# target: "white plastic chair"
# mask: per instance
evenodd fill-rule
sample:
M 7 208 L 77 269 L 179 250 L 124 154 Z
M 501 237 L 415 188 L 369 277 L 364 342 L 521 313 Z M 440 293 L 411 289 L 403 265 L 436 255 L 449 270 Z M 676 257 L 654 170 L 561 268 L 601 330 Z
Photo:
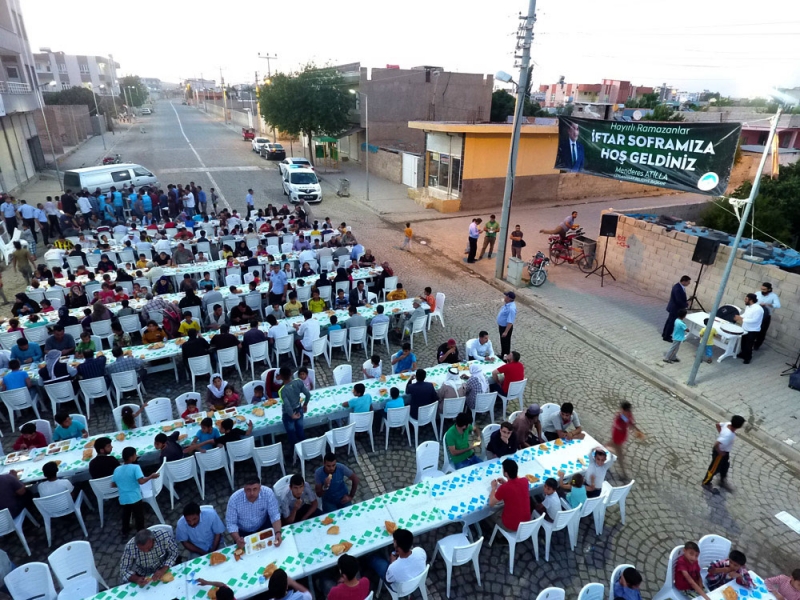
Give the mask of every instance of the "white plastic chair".
M 82 256 L 67 256 L 67 263 L 69 267 L 70 272 L 74 272 L 80 267 L 84 265 Z
M 153 479 L 140 486 L 142 494 L 143 501 L 149 505 L 161 524 L 165 523 L 164 519 L 157 501 L 157 498 L 164 486 L 164 465 L 167 462 L 165 458 L 160 468 L 158 469 L 159 477 Z
M 418 483 L 424 479 L 440 477 L 444 476 L 443 472 L 439 470 L 439 456 L 440 444 L 435 441 L 426 441 L 416 447 L 416 473 L 414 483 Z
M 382 288 L 381 293 L 384 303 L 386 300 L 386 295 L 396 289 L 398 281 L 398 276 L 388 276 L 384 278 L 383 289 Z
M 57 596 L 52 576 L 48 565 L 40 562 L 29 562 L 13 570 L 5 577 L 4 582 L 13 600 L 56 600 Z
M 33 343 L 38 344 L 43 347 L 45 344 L 46 340 L 49 336 L 46 326 L 39 326 L 41 327 L 26 328 L 25 333 L 27 339 L 29 343 Z
M 438 406 L 438 402 L 434 402 L 432 403 L 418 408 L 418 415 L 417 419 L 409 417 L 409 421 L 414 429 L 415 446 L 419 446 L 418 434 L 421 427 L 427 425 L 431 425 L 434 433 L 434 439 L 439 439 L 439 434 L 436 423 L 436 417 Z
M 465 410 L 465 397 L 457 397 L 455 398 L 445 398 L 443 404 L 443 409 L 439 416 L 439 440 L 443 439 L 446 432 L 444 428 L 444 421 L 447 419 L 454 419 Z
M 483 536 L 472 544 L 465 534 L 461 533 L 447 536 L 438 541 L 431 562 L 431 566 L 434 562 L 438 552 L 444 559 L 447 576 L 446 596 L 450 597 L 451 580 L 453 567 L 463 565 L 471 561 L 474 568 L 478 586 L 482 587 L 480 575 L 479 555 L 484 540 Z M 563 589 L 561 598 L 555 598 L 547 600 L 564 600 Z
M 408 329 L 409 325 L 405 324 L 402 336 L 403 340 L 408 333 L 410 340 L 411 348 L 413 351 L 414 345 L 414 335 L 422 333 L 426 346 L 428 344 L 426 327 L 425 327 L 427 316 L 421 316 L 410 323 L 411 330 Z
M 335 453 L 336 448 L 344 446 L 348 447 L 348 454 L 353 453 L 357 458 L 357 451 L 355 443 L 355 423 L 351 423 L 341 427 L 331 429 L 324 434 L 331 451 Z
M 207 375 L 210 377 L 212 373 L 212 369 L 211 360 L 209 355 L 202 356 L 188 358 L 189 368 L 192 379 L 192 391 L 195 392 L 196 382 L 196 377 Z
M 235 463 L 238 462 L 248 460 L 252 458 L 255 446 L 255 442 L 254 437 L 250 436 L 238 441 L 228 442 L 226 445 L 226 451 L 228 456 L 230 476 L 233 480 L 235 477 Z
M 64 327 L 65 334 L 71 335 L 75 341 L 79 340 L 80 335 L 83 331 L 83 327 L 79 324 L 74 325 L 69 325 Z
M 560 510 L 553 522 L 543 521 L 542 527 L 545 533 L 545 561 L 549 562 L 549 555 L 552 533 L 563 529 L 567 529 L 571 550 L 574 551 L 577 540 L 577 527 L 572 526 L 573 521 L 577 523 L 582 505 L 570 510 Z
M 349 361 L 347 343 L 347 329 L 339 329 L 337 330 L 329 331 L 327 335 L 328 343 L 328 354 L 329 358 L 332 358 L 332 349 L 341 347 Z
M 388 354 L 391 354 L 390 346 L 388 336 L 390 322 L 383 322 L 372 325 L 372 330 L 368 338 L 370 345 L 370 355 L 374 354 L 374 345 L 375 341 L 379 341 L 385 345 Z
M 115 424 L 117 431 L 123 431 L 123 424 L 121 419 L 121 415 L 122 411 L 125 407 L 129 407 L 135 412 L 139 410 L 139 406 L 134 404 L 123 404 L 116 407 L 112 410 L 112 414 Z M 142 428 L 142 417 L 140 413 L 134 420 L 137 428 Z
M 410 410 L 411 407 L 408 405 L 403 407 L 393 408 L 387 410 L 386 415 L 383 419 L 382 428 L 386 429 L 385 442 L 385 449 L 388 450 L 389 433 L 391 428 L 405 428 L 409 445 L 412 446 L 409 426 Z
M 225 473 L 228 478 L 232 491 L 234 487 L 228 464 L 228 459 L 224 447 L 220 446 L 215 448 L 207 449 L 203 452 L 195 452 L 194 457 L 196 459 L 201 485 L 201 496 L 204 497 L 206 477 L 207 472 L 224 469 Z
M 266 367 L 271 368 L 272 364 L 269 357 L 268 341 L 264 341 L 253 344 L 248 347 L 247 359 L 251 367 L 252 376 L 255 380 L 255 364 L 263 361 Z
M 434 310 L 427 317 L 427 328 L 430 329 L 433 318 L 436 317 L 439 319 L 442 326 L 444 328 L 443 310 L 445 302 L 445 294 L 439 291 L 436 295 L 436 306 Z
M 87 435 L 91 435 L 88 428 L 88 423 L 87 419 L 84 415 L 80 414 L 69 414 L 70 418 L 75 422 L 82 426 L 83 429 L 87 431 Z
M 619 506 L 620 514 L 620 518 L 623 525 L 625 524 L 625 507 L 626 499 L 636 480 L 631 480 L 626 486 L 612 487 L 607 481 L 603 481 L 601 496 L 605 498 L 602 508 L 598 508 L 598 517 L 600 521 L 599 526 L 596 520 L 596 527 L 602 532 L 607 508 L 616 504 Z
M 484 427 L 481 431 L 481 444 L 482 458 L 484 461 L 489 459 L 487 452 L 488 452 L 487 447 L 490 440 L 492 434 L 500 429 L 500 425 L 495 423 L 490 423 Z
M 14 331 L 12 332 L 8 332 L 0 333 L 0 347 L 6 350 L 12 350 L 14 346 L 17 346 L 16 341 L 24 336 L 21 331 Z
M 536 561 L 538 562 L 539 558 L 538 543 L 538 534 L 544 520 L 544 515 L 530 521 L 520 523 L 516 532 L 511 532 L 496 524 L 489 542 L 489 547 L 491 547 L 498 531 L 509 542 L 509 573 L 513 574 L 516 545 L 531 538 Z
M 192 316 L 193 320 L 195 320 L 202 324 L 202 317 L 201 310 L 200 306 L 188 306 L 180 309 L 182 315 L 185 312 L 189 312 Z
M 197 463 L 192 456 L 175 461 L 165 462 L 162 474 L 165 478 L 165 483 L 170 493 L 171 508 L 174 508 L 174 500 L 179 497 L 175 489 L 175 484 L 192 479 L 194 480 L 201 495 L 201 499 L 204 499 L 204 488 L 201 486 L 197 471 Z
M 555 587 L 548 587 L 540 592 L 537 596 L 536 600 L 565 600 L 565 593 L 564 589 Z
M 242 395 L 244 398 L 246 404 L 251 404 L 253 399 L 254 393 L 254 389 L 258 386 L 264 387 L 264 382 L 260 380 L 255 380 L 248 383 L 242 386 Z
M 130 335 L 141 332 L 141 327 L 138 313 L 130 315 L 125 315 L 119 318 L 119 322 L 124 332 Z
M 330 367 L 330 361 L 326 352 L 327 346 L 327 337 L 320 337 L 312 342 L 312 348 L 310 351 L 305 349 L 302 350 L 301 363 L 303 357 L 308 357 L 310 361 L 312 369 L 315 369 L 315 357 L 319 356 L 323 356 Z
M 352 366 L 348 364 L 344 365 L 340 365 L 333 369 L 334 385 L 341 385 L 348 384 L 352 383 Z
M 217 350 L 218 370 L 219 373 L 224 373 L 224 368 L 229 367 L 235 367 L 235 368 L 239 375 L 239 380 L 244 380 L 238 360 L 238 355 L 239 349 L 235 346 L 228 348 Z
M 252 309 L 259 317 L 263 318 L 262 305 L 262 299 L 260 293 L 248 293 L 243 296 L 246 303 L 248 307 Z M 253 275 L 250 273 L 248 273 L 252 279 Z
M 403 597 L 411 596 L 414 591 L 418 589 L 423 600 L 428 600 L 426 586 L 426 582 L 431 564 L 428 564 L 423 572 L 416 577 L 406 582 L 393 584 L 393 588 L 387 588 L 393 600 L 398 600 Z M 383 585 L 383 581 L 381 578 L 375 597 L 379 596 Z
M 161 524 L 153 525 L 146 528 L 153 532 L 164 532 L 168 534 L 174 538 L 174 530 L 172 526 L 168 524 Z
M 520 381 L 511 382 L 508 387 L 508 393 L 504 396 L 501 394 L 496 395 L 501 399 L 503 406 L 503 419 L 506 418 L 508 403 L 514 400 L 518 401 L 520 409 L 522 409 L 524 392 L 528 381 L 527 378 Z
M 560 412 L 560 405 L 553 403 L 546 403 L 540 407 L 541 410 L 539 418 L 541 423 L 549 423 L 553 416 Z
M 302 286 L 297 286 L 295 289 L 297 293 L 297 300 L 306 306 L 311 297 L 311 293 L 312 289 L 310 285 L 306 285 Z
M 159 397 L 148 401 L 147 405 L 144 407 L 144 411 L 150 424 L 154 425 L 161 422 L 173 420 L 172 407 L 171 400 L 166 397 Z
M 111 378 L 117 400 L 117 404 L 121 403 L 125 392 L 135 391 L 139 397 L 140 403 L 144 404 L 144 399 L 143 395 L 144 389 L 143 384 L 139 382 L 137 371 L 130 370 L 111 373 Z
M 698 543 L 700 551 L 698 561 L 701 571 L 701 576 L 705 587 L 705 580 L 708 568 L 713 562 L 727 558 L 731 550 L 732 544 L 727 538 L 712 534 L 701 537 Z M 620 504 L 621 511 L 623 505 Z
M 349 422 L 356 425 L 355 426 L 354 434 L 367 432 L 369 435 L 372 453 L 374 450 L 374 443 L 373 432 L 374 412 L 372 410 L 362 413 L 351 413 L 349 416 Z
M 180 395 L 175 399 L 176 406 L 177 412 L 179 416 L 185 412 L 187 408 L 186 399 L 195 399 L 197 403 L 199 409 L 201 405 L 201 395 L 196 392 L 188 392 Z
M 242 279 L 241 274 L 230 274 L 225 276 L 225 282 L 226 286 L 242 286 Z
M 282 445 L 280 441 L 267 446 L 254 446 L 252 454 L 252 458 L 254 462 L 259 480 L 261 482 L 261 472 L 263 468 L 275 465 L 279 465 L 284 476 L 286 475 Z
M 360 327 L 354 327 L 347 329 L 348 335 L 348 344 L 347 349 L 348 361 L 352 356 L 352 349 L 354 345 L 360 345 L 363 349 L 365 356 L 367 352 L 367 326 L 362 326 Z
M 88 576 L 93 578 L 106 589 L 110 588 L 98 572 L 90 543 L 85 541 L 74 541 L 63 545 L 49 555 L 47 559 L 60 586 L 65 589 L 70 583 L 79 578 Z
M 615 584 L 619 581 L 620 577 L 625 569 L 630 568 L 635 568 L 634 565 L 628 564 L 617 565 L 613 571 L 611 576 L 610 581 L 608 596 L 608 600 L 614 600 L 614 588 Z
M 80 392 L 83 396 L 87 407 L 87 414 L 88 416 L 90 403 L 95 399 L 104 398 L 108 400 L 110 407 L 113 412 L 114 406 L 113 398 L 109 391 L 106 381 L 104 377 L 99 377 L 88 379 L 81 379 L 78 381 L 80 388 Z
M 104 526 L 104 501 L 120 497 L 119 496 L 119 490 L 115 487 L 111 486 L 112 480 L 112 476 L 102 478 L 89 480 L 90 486 L 97 500 L 98 506 L 98 510 L 101 526 L 101 530 Z
M 275 359 L 275 364 L 280 364 L 280 356 L 283 354 L 290 354 L 296 367 L 298 366 L 297 359 L 294 349 L 293 336 L 291 335 L 275 338 L 273 348 Z
M 4 536 L 10 533 L 15 532 L 18 536 L 28 556 L 32 555 L 23 531 L 23 525 L 25 518 L 29 519 L 36 527 L 40 527 L 38 521 L 31 515 L 27 509 L 23 509 L 17 516 L 12 518 L 9 509 L 2 509 L 0 512 L 0 536 Z
M 4 391 L 0 392 L 0 398 L 6 406 L 9 413 L 9 419 L 12 431 L 15 429 L 15 412 L 27 408 L 32 408 L 35 414 L 37 419 L 41 419 L 37 405 L 30 393 L 27 387 L 17 389 Z
M 293 476 L 293 474 L 283 476 L 274 483 L 272 487 L 273 492 L 278 499 L 282 498 L 290 488 L 290 481 Z
M 235 307 L 239 304 L 240 300 L 240 296 L 236 295 L 228 295 L 224 300 L 224 304 L 225 312 L 228 313 Z
M 682 600 L 686 598 L 685 594 L 674 586 L 675 567 L 675 563 L 683 554 L 683 545 L 679 545 L 674 547 L 669 556 L 666 571 L 665 582 L 657 594 L 653 596 L 653 600 L 668 600 L 666 599 Z M 705 581 L 704 576 L 702 581 Z
M 296 444 L 294 450 L 295 457 L 300 459 L 301 467 L 301 473 L 305 479 L 305 462 L 316 457 L 321 457 L 325 454 L 325 450 L 327 441 L 327 437 L 325 435 L 306 439 Z
M 488 392 L 486 393 L 480 393 L 476 395 L 475 409 L 471 409 L 473 421 L 473 424 L 478 414 L 489 413 L 490 417 L 490 423 L 494 421 L 494 406 L 496 402 L 497 392 Z
M 107 341 L 110 348 L 113 344 L 113 333 L 111 329 L 111 325 L 112 321 L 110 320 L 92 321 L 90 325 L 92 334 L 101 338 Z M 100 351 L 101 347 L 96 349 Z
M 570 526 L 575 529 L 575 535 L 577 536 L 580 521 L 582 518 L 592 515 L 594 522 L 596 535 L 602 535 L 602 525 L 600 522 L 600 513 L 605 511 L 604 503 L 605 499 L 602 495 L 592 498 L 588 498 L 582 503 L 578 518 L 573 521 Z M 571 505 L 562 497 L 561 504 L 563 509 L 567 510 L 571 509 Z
M 66 516 L 71 514 L 75 514 L 86 538 L 88 535 L 80 509 L 81 503 L 85 502 L 85 497 L 83 491 L 79 493 L 77 498 L 74 502 L 69 491 L 64 491 L 53 495 L 42 498 L 34 498 L 33 500 L 43 519 L 49 548 L 52 544 L 51 533 L 51 519 Z
M 583 587 L 579 593 L 578 600 L 604 600 L 605 591 L 604 585 L 599 583 L 590 583 L 583 586 Z
M 28 422 L 34 424 L 37 432 L 42 434 L 48 444 L 53 443 L 53 436 L 52 427 L 49 421 L 42 419 L 35 419 Z M 22 425 L 24 426 L 26 423 Z

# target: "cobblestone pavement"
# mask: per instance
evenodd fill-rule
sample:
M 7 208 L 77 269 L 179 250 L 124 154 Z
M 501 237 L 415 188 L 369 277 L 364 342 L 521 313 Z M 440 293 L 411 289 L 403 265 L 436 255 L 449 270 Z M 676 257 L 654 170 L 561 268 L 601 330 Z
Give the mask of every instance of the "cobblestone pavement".
M 607 581 L 615 565 L 625 562 L 636 565 L 644 573 L 643 595 L 648 598 L 662 586 L 668 552 L 676 545 L 712 532 L 728 537 L 748 555 L 748 565 L 764 577 L 796 568 L 800 549 L 799 536 L 773 517 L 782 509 L 800 516 L 800 485 L 794 472 L 745 440 L 739 440 L 733 452 L 731 479 L 736 491 L 712 497 L 699 486 L 715 436 L 713 421 L 621 365 L 611 357 L 593 349 L 522 303 L 512 346 L 521 352 L 529 382 L 525 403 L 573 401 L 587 431 L 600 440 L 607 439 L 616 406 L 622 400 L 630 401 L 647 439 L 630 444 L 627 455 L 629 475 L 636 479 L 627 507 L 627 524 L 621 525 L 617 509 L 609 510 L 603 535 L 598 538 L 588 520 L 582 523 L 575 552 L 569 550 L 565 531 L 554 534 L 550 562 L 535 562 L 530 543 L 518 547 L 514 576 L 508 575 L 508 548 L 503 540 L 482 548 L 480 562 L 484 587 L 479 588 L 469 567 L 456 568 L 451 598 L 480 597 L 531 598 L 548 585 L 563 587 L 574 598 L 585 583 Z M 434 250 L 416 244 L 412 254 L 399 251 L 400 230 L 350 198 L 327 202 L 316 210 L 348 222 L 363 243 L 381 259 L 388 259 L 409 291 L 417 293 L 427 284 L 446 294 L 445 329 L 435 321 L 426 343 L 418 337 L 414 347 L 421 366 L 433 365 L 436 346 L 451 336 L 461 344 L 484 328 L 491 332 L 494 345 L 500 346 L 493 320 L 502 300 L 500 292 Z M 409 484 L 415 473 L 414 453 L 402 435 L 392 431 L 388 453 L 383 450 L 383 437 L 375 426 L 376 452 L 369 452 L 367 437 L 361 436 L 358 461 L 340 451 L 338 459 L 354 468 L 363 481 L 356 501 Z M 119 534 L 119 508 L 109 501 L 106 506 L 106 529 L 100 530 L 96 513 L 84 512 L 100 573 L 110 582 L 117 580 L 119 559 L 124 541 Z M 147 397 L 174 396 L 190 388 L 186 383 L 178 384 L 167 374 L 147 377 Z M 223 474 L 210 474 L 205 498 L 223 514 L 231 490 Z M 159 504 L 168 523 L 176 523 L 184 502 L 200 499 L 193 483 L 178 484 L 181 499 L 171 511 L 165 494 Z M 75 520 L 66 517 L 55 522 L 53 548 L 83 536 Z M 45 560 L 48 553 L 43 529 L 24 528 L 33 554 L 30 560 Z M 100 401 L 92 412 L 91 432 L 112 430 L 109 406 Z M 427 587 L 436 597 L 445 597 L 445 570 L 440 558 L 432 568 Z M 419 540 L 431 558 L 438 538 L 461 530 L 456 524 L 423 535 Z M 5 536 L 2 544 L 16 564 L 28 561 L 14 536 Z M 250 463 L 236 468 L 236 486 L 255 473 Z M 318 385 L 331 385 L 332 372 L 325 364 L 317 370 Z M 14 439 L 7 423 L 2 423 L 3 448 L 7 451 Z M 608 477 L 615 486 L 627 481 L 615 466 Z M 279 469 L 264 470 L 264 481 L 270 483 L 280 477 Z M 487 543 L 493 524 L 488 520 L 482 524 Z M 423 428 L 419 437 L 432 440 L 430 428 Z M 254 171 L 253 183 L 268 185 L 256 178 L 268 176 Z M 351 363 L 358 366 L 365 359 L 357 352 Z M 190 136 L 204 135 L 201 123 Z M 147 511 L 148 524 L 155 524 L 154 516 Z M 343 363 L 338 352 L 332 366 Z M 447 222 L 439 230 L 447 236 Z M 312 460 L 308 472 L 320 464 Z M 239 386 L 238 374 L 229 377 Z

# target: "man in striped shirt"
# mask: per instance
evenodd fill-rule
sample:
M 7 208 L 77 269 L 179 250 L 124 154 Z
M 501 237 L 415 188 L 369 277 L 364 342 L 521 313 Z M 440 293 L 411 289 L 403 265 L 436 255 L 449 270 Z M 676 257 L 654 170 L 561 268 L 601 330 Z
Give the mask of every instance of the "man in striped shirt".
M 226 514 L 226 523 L 228 531 L 240 549 L 244 546 L 246 536 L 266 528 L 271 524 L 275 535 L 275 546 L 280 545 L 282 539 L 280 507 L 274 492 L 268 487 L 262 486 L 259 480 L 255 479 L 247 482 L 243 488 L 233 493 L 228 502 Z
M 171 567 L 175 565 L 179 556 L 179 550 L 172 533 L 164 531 L 152 531 L 148 529 L 143 529 L 137 533 L 135 537 L 128 541 L 123 552 L 120 564 L 120 578 L 122 583 L 133 583 L 142 587 L 153 581 L 161 579 Z

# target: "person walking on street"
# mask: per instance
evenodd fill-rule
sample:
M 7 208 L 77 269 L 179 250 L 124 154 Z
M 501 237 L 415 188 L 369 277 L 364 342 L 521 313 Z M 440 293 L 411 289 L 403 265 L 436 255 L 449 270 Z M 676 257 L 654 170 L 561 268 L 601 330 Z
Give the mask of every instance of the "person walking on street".
M 251 212 L 255 210 L 254 205 L 253 190 L 248 188 L 248 192 L 245 199 L 247 207 L 246 219 L 249 219 Z
M 765 310 L 758 302 L 757 296 L 753 293 L 748 293 L 744 299 L 745 308 L 742 315 L 735 315 L 734 320 L 744 329 L 744 334 L 741 339 L 741 349 L 737 357 L 744 360 L 744 364 L 749 364 L 752 358 L 752 354 L 755 341 L 761 329 Z
M 488 245 L 488 258 L 491 260 L 498 231 L 499 231 L 499 223 L 495 220 L 496 216 L 492 214 L 489 221 L 486 224 L 484 228 L 484 238 L 481 251 L 478 260 L 482 259 Z
M 504 299 L 504 304 L 501 308 L 497 317 L 497 321 L 501 342 L 501 356 L 504 357 L 511 352 L 511 341 L 517 310 L 515 302 L 516 295 L 513 291 L 505 292 Z
M 413 234 L 413 230 L 412 230 L 410 222 L 407 222 L 404 231 L 404 238 L 402 246 L 401 245 L 401 250 L 407 251 L 411 251 L 410 247 Z
M 753 350 L 759 350 L 764 341 L 771 322 L 771 318 L 775 311 L 781 307 L 780 300 L 773 290 L 773 285 L 769 282 L 762 283 L 760 292 L 756 292 L 757 302 L 763 308 L 764 312 L 760 330 L 756 335 L 754 341 Z
M 218 211 L 217 206 L 219 197 L 220 196 L 216 193 L 215 188 L 210 188 L 210 191 L 209 191 L 213 208 L 213 212 L 216 214 Z
M 691 281 L 691 279 L 687 274 L 680 278 L 680 282 L 673 285 L 669 301 L 666 309 L 669 314 L 662 331 L 662 339 L 667 342 L 673 342 L 672 334 L 674 329 L 674 323 L 678 316 L 678 312 L 683 309 L 688 309 L 688 302 L 686 294 L 686 289 Z
M 632 429 L 637 439 L 643 439 L 644 435 L 636 424 L 632 411 L 632 405 L 628 402 L 622 402 L 612 424 L 611 441 L 606 444 L 608 448 L 614 451 L 616 455 L 624 476 L 627 477 L 624 462 L 623 448 L 628 438 L 628 432 Z
M 709 491 L 714 495 L 719 494 L 719 490 L 713 487 L 712 482 L 714 476 L 719 474 L 720 482 L 720 486 L 729 491 L 733 491 L 727 482 L 727 475 L 730 464 L 730 455 L 736 436 L 737 430 L 744 426 L 745 421 L 744 417 L 738 415 L 734 415 L 729 423 L 717 423 L 716 427 L 718 434 L 717 439 L 712 449 L 712 459 L 706 474 L 702 482 L 702 487 Z
M 468 256 L 466 260 L 467 263 L 472 263 L 476 262 L 476 257 L 478 240 L 482 231 L 480 227 L 482 220 L 481 218 L 475 218 L 469 226 L 468 243 Z

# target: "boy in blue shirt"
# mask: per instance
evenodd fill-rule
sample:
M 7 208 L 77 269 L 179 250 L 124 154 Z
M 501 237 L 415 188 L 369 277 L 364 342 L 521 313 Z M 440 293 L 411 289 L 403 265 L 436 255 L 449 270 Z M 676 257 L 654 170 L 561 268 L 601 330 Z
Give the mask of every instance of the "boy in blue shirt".
M 81 423 L 74 421 L 68 413 L 57 413 L 54 418 L 57 424 L 58 424 L 53 433 L 53 441 L 57 441 L 73 439 L 88 438 L 88 433 Z
M 341 325 L 338 324 L 338 319 L 336 315 L 332 315 L 331 317 L 330 315 L 330 324 L 328 327 L 328 331 L 341 330 Z
M 144 529 L 144 517 L 142 495 L 140 485 L 158 477 L 158 472 L 145 477 L 137 461 L 136 449 L 132 447 L 125 447 L 122 452 L 123 464 L 115 469 L 112 476 L 112 487 L 119 489 L 119 500 L 122 510 L 122 532 L 124 537 L 130 533 L 130 519 L 133 514 L 136 531 Z
M 614 585 L 613 594 L 615 599 L 620 598 L 627 600 L 642 600 L 641 594 L 639 589 L 642 582 L 642 576 L 634 567 L 628 567 L 622 573 L 619 579 Z M 684 309 L 684 315 L 686 311 Z
M 685 340 L 687 325 L 683 320 L 687 314 L 687 309 L 683 309 L 678 312 L 678 315 L 675 321 L 672 337 L 672 344 L 664 356 L 663 360 L 668 363 L 679 362 L 677 355 L 678 350 L 681 344 Z
M 337 297 L 336 297 L 334 305 L 335 309 L 344 309 L 348 308 L 349 304 L 349 299 L 345 295 L 344 290 L 339 289 L 337 293 Z
M 36 343 L 29 343 L 28 340 L 23 337 L 16 340 L 16 345 L 12 347 L 9 358 L 18 360 L 22 364 L 39 363 L 42 359 L 42 351 L 40 345 Z
M 215 440 L 220 437 L 220 432 L 213 424 L 213 420 L 207 416 L 200 422 L 200 429 L 193 439 L 192 444 L 195 448 L 194 449 L 203 451 L 205 446 L 213 447 L 215 444 Z
M 354 384 L 353 392 L 354 398 L 343 403 L 343 406 L 347 408 L 351 408 L 354 413 L 365 413 L 371 411 L 372 399 L 371 395 L 365 393 L 365 386 L 361 383 Z
M 409 342 L 404 342 L 401 350 L 396 353 L 392 358 L 391 361 L 394 366 L 394 373 L 397 374 L 405 372 L 411 372 L 416 370 L 417 357 L 411 352 L 411 346 Z

